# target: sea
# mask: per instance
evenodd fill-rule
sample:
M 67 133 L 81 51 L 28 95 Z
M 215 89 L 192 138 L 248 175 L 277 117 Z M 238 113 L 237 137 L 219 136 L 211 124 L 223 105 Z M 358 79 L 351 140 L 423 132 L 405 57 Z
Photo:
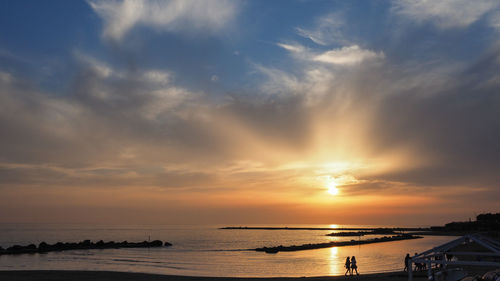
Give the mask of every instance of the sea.
M 341 275 L 345 273 L 344 263 L 347 256 L 356 256 L 359 274 L 376 273 L 403 270 L 405 253 L 418 253 L 450 241 L 456 237 L 429 236 L 419 239 L 361 245 L 269 254 L 254 251 L 249 249 L 267 246 L 292 245 L 371 238 L 378 237 L 373 235 L 358 237 L 334 237 L 326 236 L 332 230 L 269 230 L 221 229 L 221 227 L 238 225 L 117 225 L 110 226 L 98 225 L 46 224 L 0 224 L 0 245 L 4 248 L 14 245 L 38 244 L 43 241 L 48 243 L 65 242 L 77 242 L 88 239 L 95 242 L 99 240 L 136 242 L 156 239 L 173 243 L 172 247 L 87 250 L 73 250 L 40 254 L 4 255 L 0 256 L 0 270 L 89 270 L 135 272 L 176 275 L 234 277 L 275 277 L 330 276 Z M 373 227 L 375 226 L 331 225 L 258 225 L 269 227 L 321 227 L 325 228 L 356 227 Z

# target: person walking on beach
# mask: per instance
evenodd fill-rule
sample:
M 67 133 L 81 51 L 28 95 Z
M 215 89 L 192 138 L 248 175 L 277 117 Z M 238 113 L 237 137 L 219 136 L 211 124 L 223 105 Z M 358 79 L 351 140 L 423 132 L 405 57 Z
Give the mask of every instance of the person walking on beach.
M 357 270 L 357 265 L 355 256 L 352 256 L 351 261 L 351 276 L 353 273 L 355 269 L 357 275 L 359 275 L 358 271 Z
M 410 259 L 410 256 L 408 252 L 407 255 L 405 257 L 404 261 L 405 265 L 404 267 L 404 271 L 408 271 L 408 263 Z
M 351 264 L 350 258 L 349 255 L 346 259 L 345 264 L 346 271 L 345 274 L 346 277 L 348 273 L 351 274 L 352 274 L 351 271 L 351 266 L 350 268 Z

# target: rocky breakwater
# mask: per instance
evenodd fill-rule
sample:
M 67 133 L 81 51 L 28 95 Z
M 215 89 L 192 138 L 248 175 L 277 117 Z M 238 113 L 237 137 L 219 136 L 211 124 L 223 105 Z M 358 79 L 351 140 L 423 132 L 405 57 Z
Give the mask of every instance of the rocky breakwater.
M 77 243 L 68 243 L 58 242 L 54 244 L 49 244 L 45 242 L 41 242 L 37 247 L 35 244 L 30 244 L 26 246 L 14 245 L 5 249 L 0 246 L 0 255 L 2 255 L 44 253 L 58 251 L 74 250 L 97 249 L 107 249 L 130 248 L 141 248 L 164 247 L 172 246 L 172 244 L 168 242 L 163 242 L 160 240 L 137 242 L 129 242 L 125 241 L 121 242 L 115 242 L 113 241 L 105 242 L 101 240 L 94 243 L 89 240 L 85 240 Z
M 396 241 L 411 239 L 423 238 L 420 236 L 405 234 L 401 235 L 389 236 L 385 236 L 380 238 L 376 238 L 363 240 L 355 240 L 334 242 L 329 242 L 312 244 L 308 244 L 287 246 L 282 245 L 274 247 L 265 247 L 253 249 L 252 250 L 263 252 L 271 254 L 280 252 L 281 251 L 285 252 L 290 251 L 297 251 L 317 249 L 333 247 L 337 247 L 346 246 L 367 244 L 376 243 Z

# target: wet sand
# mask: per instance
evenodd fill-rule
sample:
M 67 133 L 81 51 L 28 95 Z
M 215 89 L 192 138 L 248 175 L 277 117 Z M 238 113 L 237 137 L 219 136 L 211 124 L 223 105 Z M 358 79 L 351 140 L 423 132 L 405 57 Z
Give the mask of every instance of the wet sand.
M 404 281 L 408 280 L 408 275 L 404 272 L 397 272 L 374 274 L 370 274 L 355 276 L 334 276 L 312 277 L 284 277 L 262 278 L 246 278 L 224 277 L 197 277 L 151 274 L 122 272 L 100 271 L 66 271 L 58 270 L 36 271 L 25 270 L 27 271 L 0 271 L 0 280 L 3 281 L 192 281 L 196 280 L 209 281 L 261 281 L 265 280 L 282 281 L 327 281 L 339 280 L 368 281 L 375 280 Z M 427 280 L 423 274 L 418 276 L 414 276 L 414 280 L 419 281 Z

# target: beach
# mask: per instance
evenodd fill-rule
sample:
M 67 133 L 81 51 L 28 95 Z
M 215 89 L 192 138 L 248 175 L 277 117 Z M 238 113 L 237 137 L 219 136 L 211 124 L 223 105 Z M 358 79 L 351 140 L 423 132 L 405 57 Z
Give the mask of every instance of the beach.
M 408 276 L 406 272 L 395 272 L 374 274 L 370 274 L 355 276 L 331 276 L 309 277 L 284 277 L 262 278 L 248 278 L 226 277 L 204 277 L 188 276 L 166 275 L 124 272 L 102 271 L 75 271 L 53 270 L 25 270 L 21 271 L 0 271 L 0 280 L 3 281 L 96 281 L 187 281 L 201 280 L 210 281 L 260 281 L 264 280 L 285 281 L 291 281 L 306 280 L 313 281 L 340 280 L 373 281 L 377 280 L 404 281 L 408 280 Z M 425 275 L 414 276 L 414 280 L 427 280 Z

